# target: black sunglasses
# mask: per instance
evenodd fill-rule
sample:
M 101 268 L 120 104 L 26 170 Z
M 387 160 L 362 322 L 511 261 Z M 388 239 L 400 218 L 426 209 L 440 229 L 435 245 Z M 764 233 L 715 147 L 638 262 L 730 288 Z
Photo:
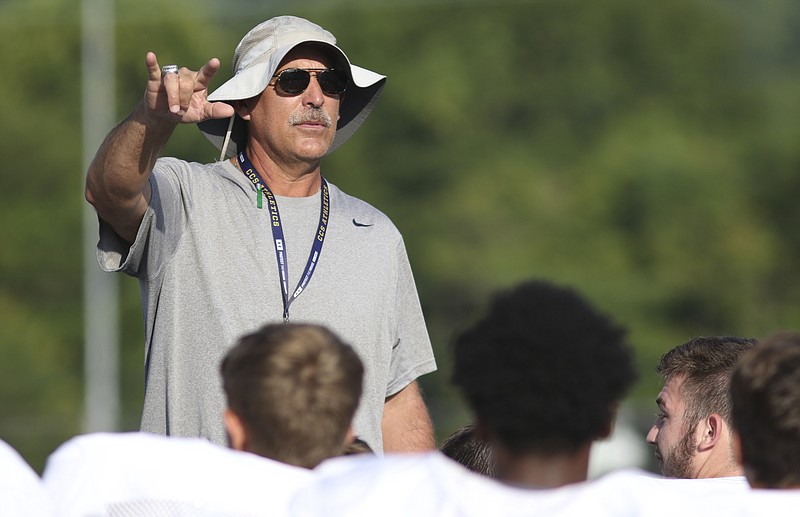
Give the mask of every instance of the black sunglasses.
M 277 79 L 275 83 L 284 93 L 294 95 L 299 94 L 306 90 L 309 85 L 312 73 L 314 74 L 321 89 L 326 94 L 332 95 L 344 93 L 348 84 L 348 75 L 342 70 L 322 68 L 315 69 L 288 68 L 272 76 Z

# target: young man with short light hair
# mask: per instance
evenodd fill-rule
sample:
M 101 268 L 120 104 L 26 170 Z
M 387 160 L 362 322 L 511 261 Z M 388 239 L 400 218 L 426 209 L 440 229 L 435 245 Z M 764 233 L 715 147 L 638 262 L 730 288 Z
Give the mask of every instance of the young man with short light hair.
M 233 448 L 255 453 L 285 463 L 312 469 L 324 459 L 341 454 L 346 444 L 353 440 L 351 423 L 357 407 L 362 388 L 363 366 L 353 349 L 326 328 L 317 325 L 273 324 L 245 336 L 228 352 L 221 365 L 224 389 L 228 403 L 224 419 Z
M 687 479 L 742 476 L 743 472 L 735 457 L 731 427 L 730 377 L 737 360 L 756 344 L 755 340 L 736 337 L 713 336 L 695 338 L 669 351 L 662 356 L 656 370 L 664 379 L 664 385 L 656 400 L 659 410 L 656 419 L 646 437 L 647 442 L 654 446 L 656 456 L 664 476 Z
M 287 515 L 291 495 L 312 480 L 312 468 L 325 459 L 342 453 L 345 445 L 351 438 L 350 427 L 362 389 L 363 365 L 353 349 L 324 327 L 305 324 L 272 324 L 244 336 L 226 355 L 220 367 L 229 405 L 224 417 L 232 448 L 225 448 L 204 439 L 185 437 L 166 437 L 149 433 L 94 433 L 71 439 L 49 457 L 44 475 L 44 483 L 56 506 L 58 516 L 101 515 Z

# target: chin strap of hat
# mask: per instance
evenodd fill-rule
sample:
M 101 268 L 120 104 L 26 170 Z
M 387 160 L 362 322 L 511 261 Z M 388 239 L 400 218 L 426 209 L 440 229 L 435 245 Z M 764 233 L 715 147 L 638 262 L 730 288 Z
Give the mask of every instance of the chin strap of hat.
M 235 119 L 236 115 L 234 114 L 230 119 L 224 140 L 223 144 L 221 147 L 221 152 L 220 156 L 219 161 L 225 160 L 227 147 L 229 143 L 232 131 L 232 129 Z

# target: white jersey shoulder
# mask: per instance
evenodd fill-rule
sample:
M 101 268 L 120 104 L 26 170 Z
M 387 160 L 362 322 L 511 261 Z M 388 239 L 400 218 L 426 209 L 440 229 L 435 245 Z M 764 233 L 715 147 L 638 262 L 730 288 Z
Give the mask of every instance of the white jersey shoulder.
M 145 433 L 97 433 L 74 438 L 57 449 L 48 459 L 43 476 L 44 486 L 50 494 L 60 516 L 99 515 L 206 515 L 227 516 L 286 515 L 288 503 L 293 492 L 311 480 L 313 476 L 310 471 L 247 453 L 224 448 L 202 439 L 167 437 Z
M 317 478 L 314 483 L 300 491 L 292 505 L 293 514 L 299 517 L 328 516 L 407 516 L 500 516 L 519 517 L 536 515 L 561 516 L 607 516 L 622 517 L 635 514 L 635 502 L 612 494 L 600 488 L 609 484 L 608 480 L 575 484 L 556 489 L 530 489 L 513 487 L 472 472 L 438 452 L 413 455 L 387 455 L 383 457 L 346 457 L 329 460 L 316 469 Z
M 53 515 L 53 509 L 49 498 L 38 475 L 16 450 L 4 441 L 0 440 L 0 514 L 21 517 L 48 516 Z

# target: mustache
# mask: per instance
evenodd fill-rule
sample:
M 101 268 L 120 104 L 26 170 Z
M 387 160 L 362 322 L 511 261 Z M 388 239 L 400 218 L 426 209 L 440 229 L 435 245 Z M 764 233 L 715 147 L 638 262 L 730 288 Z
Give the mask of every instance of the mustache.
M 326 127 L 332 127 L 332 121 L 328 113 L 320 108 L 309 108 L 305 110 L 291 115 L 289 121 L 290 125 L 296 125 L 311 122 L 321 123 Z

